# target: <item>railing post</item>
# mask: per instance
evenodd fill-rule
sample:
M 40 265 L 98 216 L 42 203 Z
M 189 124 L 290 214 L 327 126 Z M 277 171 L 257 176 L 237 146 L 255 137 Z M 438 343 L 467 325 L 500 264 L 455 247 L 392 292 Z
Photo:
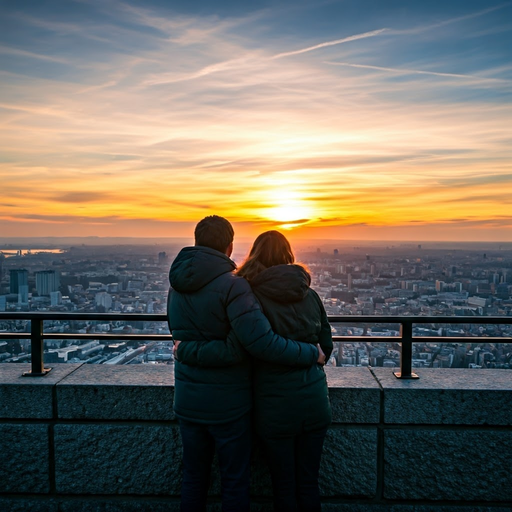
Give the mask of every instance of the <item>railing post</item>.
M 419 379 L 418 375 L 412 372 L 412 343 L 413 339 L 412 332 L 412 321 L 403 321 L 400 328 L 401 338 L 400 372 L 394 372 L 395 377 L 402 379 Z
M 43 320 L 37 319 L 31 319 L 31 371 L 23 373 L 23 376 L 29 376 L 34 377 L 46 375 L 52 368 L 44 368 L 43 351 L 44 353 L 43 328 Z

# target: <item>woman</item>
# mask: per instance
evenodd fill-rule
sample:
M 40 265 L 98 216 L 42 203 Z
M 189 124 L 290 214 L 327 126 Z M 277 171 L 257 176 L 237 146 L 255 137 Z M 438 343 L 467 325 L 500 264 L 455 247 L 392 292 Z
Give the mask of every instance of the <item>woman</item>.
M 322 366 L 316 365 L 306 368 L 291 367 L 254 359 L 254 406 L 256 430 L 262 440 L 271 475 L 274 494 L 274 506 L 276 511 L 319 511 L 321 507 L 318 484 L 318 476 L 323 443 L 331 417 L 325 373 Z M 289 241 L 279 231 L 268 231 L 257 237 L 246 260 L 236 273 L 248 280 L 275 333 L 294 340 L 319 344 L 328 360 L 332 351 L 332 335 L 323 304 L 315 291 L 310 288 L 311 278 L 305 268 L 294 263 L 295 259 Z

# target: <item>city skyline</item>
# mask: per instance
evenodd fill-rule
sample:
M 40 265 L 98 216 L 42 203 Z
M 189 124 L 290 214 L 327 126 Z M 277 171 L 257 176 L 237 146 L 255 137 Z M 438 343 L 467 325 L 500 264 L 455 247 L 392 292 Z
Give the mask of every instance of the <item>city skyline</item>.
M 0 124 L 1 236 L 189 237 L 197 220 L 214 212 L 231 219 L 239 237 L 251 237 L 267 228 L 287 229 L 293 238 L 470 241 L 512 241 L 512 216 L 508 212 L 512 194 L 511 104 L 512 74 L 511 2 L 478 1 L 428 2 L 327 1 L 323 2 L 252 2 L 249 7 L 230 1 L 211 3 L 113 1 L 4 2 L 0 29 Z

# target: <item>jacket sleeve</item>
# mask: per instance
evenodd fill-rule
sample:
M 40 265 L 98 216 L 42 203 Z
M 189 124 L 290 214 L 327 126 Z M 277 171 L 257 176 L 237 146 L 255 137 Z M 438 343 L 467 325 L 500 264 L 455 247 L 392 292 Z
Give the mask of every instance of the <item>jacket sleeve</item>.
M 319 343 L 326 357 L 326 361 L 328 361 L 330 357 L 333 350 L 333 346 L 332 335 L 331 327 L 326 314 L 324 306 L 319 296 L 314 292 L 318 302 L 320 310 L 321 318 L 321 329 L 319 335 Z
M 314 344 L 299 342 L 281 337 L 273 332 L 270 323 L 261 310 L 260 306 L 247 281 L 239 277 L 235 277 L 228 298 L 226 309 L 231 326 L 237 338 L 250 355 L 263 360 L 296 367 L 309 367 L 316 363 L 318 356 L 318 350 Z
M 190 341 L 181 341 L 178 346 L 177 355 L 178 362 L 191 366 L 206 367 L 224 367 L 236 365 L 249 358 L 248 355 L 231 330 L 230 334 L 226 340 Z

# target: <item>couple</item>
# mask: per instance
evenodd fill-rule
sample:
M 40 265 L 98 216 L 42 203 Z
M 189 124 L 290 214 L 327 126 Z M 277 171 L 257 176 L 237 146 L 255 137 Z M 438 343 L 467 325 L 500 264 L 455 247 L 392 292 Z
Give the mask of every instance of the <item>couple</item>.
M 209 216 L 200 221 L 195 228 L 195 246 L 182 249 L 171 266 L 168 319 L 175 343 L 175 413 L 179 420 L 183 449 L 182 512 L 205 511 L 213 456 L 217 453 L 221 478 L 222 512 L 244 512 L 249 510 L 249 471 L 253 426 L 262 441 L 271 476 L 275 511 L 320 511 L 318 475 L 323 442 L 331 417 L 325 373 L 322 367 L 332 350 L 331 329 L 321 300 L 310 287 L 310 274 L 301 266 L 295 264 L 289 241 L 278 231 L 268 231 L 257 237 L 246 260 L 238 270 L 232 259 L 234 231 L 228 220 L 218 216 Z

